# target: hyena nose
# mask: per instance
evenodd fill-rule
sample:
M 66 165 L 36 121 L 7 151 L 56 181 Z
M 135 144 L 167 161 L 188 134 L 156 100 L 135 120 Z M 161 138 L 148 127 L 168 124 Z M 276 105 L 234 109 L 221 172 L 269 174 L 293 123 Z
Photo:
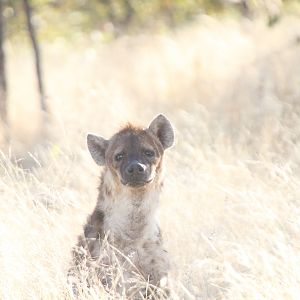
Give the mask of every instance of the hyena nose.
M 127 166 L 125 170 L 127 174 L 132 176 L 133 175 L 137 175 L 145 173 L 146 169 L 146 167 L 145 165 L 140 163 L 136 161 L 133 161 Z

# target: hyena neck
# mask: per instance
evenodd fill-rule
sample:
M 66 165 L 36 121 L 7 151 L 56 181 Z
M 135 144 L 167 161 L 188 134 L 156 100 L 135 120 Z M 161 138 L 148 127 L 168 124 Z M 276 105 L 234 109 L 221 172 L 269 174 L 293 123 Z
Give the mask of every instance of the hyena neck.
M 132 241 L 133 240 L 148 239 L 153 240 L 157 239 L 159 235 L 159 230 L 157 217 L 158 209 L 159 196 L 161 188 L 161 183 L 154 182 L 145 189 L 132 189 L 122 185 L 121 184 L 117 185 L 112 177 L 113 176 L 107 168 L 102 176 L 101 183 L 99 189 L 99 194 L 97 206 L 98 210 L 103 211 L 104 215 L 103 229 L 105 233 L 117 239 L 125 241 L 128 240 Z

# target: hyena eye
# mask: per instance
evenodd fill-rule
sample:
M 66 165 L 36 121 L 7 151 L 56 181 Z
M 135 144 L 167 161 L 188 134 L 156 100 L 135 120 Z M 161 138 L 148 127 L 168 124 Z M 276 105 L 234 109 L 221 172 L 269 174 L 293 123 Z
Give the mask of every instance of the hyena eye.
M 153 157 L 155 155 L 154 151 L 150 150 L 145 150 L 145 152 L 144 152 L 146 156 L 151 157 Z
M 117 161 L 121 161 L 123 159 L 124 155 L 123 153 L 119 153 L 115 155 L 115 160 Z

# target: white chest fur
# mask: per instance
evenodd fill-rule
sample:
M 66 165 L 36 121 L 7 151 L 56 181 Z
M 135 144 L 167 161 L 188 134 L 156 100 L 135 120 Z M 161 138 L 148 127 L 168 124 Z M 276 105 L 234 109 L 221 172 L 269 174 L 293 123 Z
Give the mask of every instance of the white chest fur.
M 155 188 L 150 191 L 141 191 L 140 193 L 132 192 L 129 188 L 125 187 L 118 193 L 112 193 L 111 197 L 107 197 L 102 201 L 97 206 L 103 211 L 105 216 L 104 221 L 103 228 L 106 233 L 124 241 L 137 242 L 143 240 L 153 240 L 157 238 L 159 229 L 158 228 L 158 220 L 157 216 L 158 212 L 158 201 L 159 193 Z

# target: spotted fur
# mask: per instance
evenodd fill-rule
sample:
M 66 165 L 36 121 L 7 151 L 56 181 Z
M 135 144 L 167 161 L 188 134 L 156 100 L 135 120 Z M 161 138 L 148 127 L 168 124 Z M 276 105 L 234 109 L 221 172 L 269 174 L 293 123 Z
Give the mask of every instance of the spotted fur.
M 132 276 L 132 272 L 137 268 L 144 278 L 154 285 L 158 285 L 167 277 L 169 269 L 169 260 L 168 255 L 164 248 L 157 215 L 159 202 L 159 196 L 163 182 L 163 158 L 164 150 L 172 145 L 174 140 L 174 134 L 171 124 L 162 114 L 153 120 L 148 128 L 144 129 L 128 125 L 108 140 L 92 135 L 88 135 L 88 147 L 91 154 L 96 163 L 104 166 L 99 187 L 98 201 L 84 228 L 84 234 L 80 236 L 78 244 L 74 251 L 74 258 L 78 263 L 83 257 L 77 253 L 83 253 L 93 260 L 97 260 L 100 256 L 102 243 L 104 238 L 135 265 L 127 268 L 126 273 L 128 277 Z M 131 184 L 132 176 L 126 181 L 126 176 L 122 170 L 127 168 L 132 160 L 137 161 L 145 166 L 142 184 Z M 123 162 L 119 160 L 120 156 L 115 156 L 122 152 Z

